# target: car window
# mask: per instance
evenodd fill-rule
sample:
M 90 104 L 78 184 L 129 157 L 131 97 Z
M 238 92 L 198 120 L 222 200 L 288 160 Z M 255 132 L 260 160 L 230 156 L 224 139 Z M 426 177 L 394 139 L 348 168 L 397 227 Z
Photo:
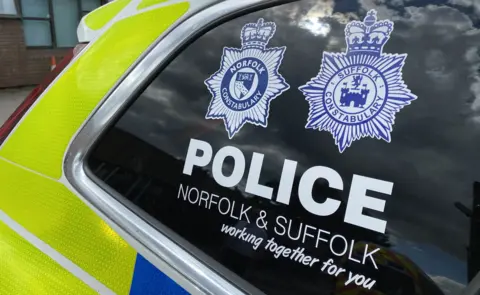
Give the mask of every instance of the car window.
M 478 12 L 464 3 L 441 1 L 320 1 L 306 0 L 276 6 L 233 19 L 200 36 L 161 70 L 120 118 L 100 139 L 90 155 L 87 163 L 92 175 L 115 191 L 115 197 L 142 210 L 140 214 L 154 219 L 180 236 L 179 243 L 187 249 L 199 250 L 267 294 L 433 294 L 458 295 L 479 270 L 478 236 L 475 208 L 480 196 L 474 187 L 479 180 L 480 134 L 478 111 L 479 49 Z

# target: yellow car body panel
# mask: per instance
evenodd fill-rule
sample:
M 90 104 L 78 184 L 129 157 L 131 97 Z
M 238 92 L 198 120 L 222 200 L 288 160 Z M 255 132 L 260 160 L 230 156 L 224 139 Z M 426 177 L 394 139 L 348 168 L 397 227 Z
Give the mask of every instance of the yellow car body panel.
M 39 295 L 76 295 L 80 294 L 90 295 L 97 294 L 96 292 L 50 258 L 16 233 L 5 224 L 0 221 L 0 252 L 2 253 L 0 263 L 0 295 L 28 295 L 32 294 Z
M 61 178 L 63 159 L 68 145 L 74 135 L 98 104 L 148 47 L 167 29 L 189 9 L 189 2 L 183 2 L 138 14 L 115 23 L 102 37 L 91 45 L 53 84 L 26 115 L 0 149 L 0 156 L 8 159 L 18 164 L 50 177 L 57 179 Z
M 62 183 L 64 157 L 70 142 L 87 119 L 112 88 L 159 36 L 188 11 L 190 4 L 186 1 L 148 10 L 120 20 L 111 26 L 62 72 L 25 115 L 0 148 L 0 175 L 3 184 L 0 188 L 0 213 L 10 218 L 96 279 L 114 293 L 120 295 L 129 294 L 137 252 L 118 235 L 88 206 Z M 33 294 L 92 294 L 93 290 L 27 241 L 13 232 L 6 224 L 0 221 L 0 244 L 7 254 L 1 261 L 0 295 Z M 105 20 L 121 10 L 117 8 L 103 16 Z M 102 26 L 100 16 L 91 26 Z M 129 1 L 120 0 L 115 3 L 119 7 Z M 23 271 L 14 271 L 21 266 Z
M 45 177 L 0 159 L 0 178 L 4 181 L 5 185 L 0 186 L 0 207 L 2 211 L 30 232 L 97 279 L 118 294 L 128 294 L 130 283 L 132 278 L 136 252 L 119 236 L 109 229 L 108 225 L 86 205 L 60 182 Z

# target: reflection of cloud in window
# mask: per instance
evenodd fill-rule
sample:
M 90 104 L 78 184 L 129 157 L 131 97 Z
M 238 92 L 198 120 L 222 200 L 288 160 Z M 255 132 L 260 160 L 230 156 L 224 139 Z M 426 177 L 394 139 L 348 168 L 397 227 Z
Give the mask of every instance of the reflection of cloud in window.
M 308 30 L 314 34 L 316 36 L 326 36 L 330 31 L 330 25 L 327 23 L 321 21 L 320 19 L 316 18 L 307 18 L 299 22 L 299 26 Z
M 379 7 L 376 1 L 361 0 L 364 9 L 373 8 L 394 14 L 395 30 L 385 49 L 385 53 L 409 53 L 404 70 L 404 78 L 412 90 L 419 98 L 415 106 L 404 112 L 396 121 L 394 143 L 389 152 L 402 154 L 406 161 L 396 161 L 395 170 L 404 172 L 404 176 L 388 168 L 391 161 L 382 153 L 377 156 L 369 155 L 363 158 L 352 157 L 352 165 L 360 167 L 367 161 L 383 166 L 385 177 L 393 176 L 397 192 L 402 198 L 391 198 L 387 205 L 389 227 L 395 227 L 401 232 L 409 234 L 405 238 L 437 244 L 445 251 L 460 257 L 465 257 L 466 252 L 458 246 L 458 241 L 467 239 L 466 232 L 461 228 L 466 226 L 464 220 L 455 215 L 452 203 L 455 199 L 471 200 L 469 180 L 474 178 L 475 172 L 465 170 L 465 164 L 473 160 L 469 147 L 475 144 L 471 133 L 464 132 L 465 120 L 471 98 L 470 86 L 478 83 L 476 89 L 480 98 L 480 80 L 478 76 L 478 58 L 476 50 L 480 44 L 480 40 L 470 18 L 456 9 L 431 5 L 424 7 L 406 7 L 403 17 L 395 12 L 389 12 L 387 7 Z M 402 185 L 412 181 L 423 183 L 416 190 L 416 196 L 402 190 Z M 435 196 L 435 210 L 426 210 L 418 211 L 414 209 L 432 205 L 432 201 L 424 196 Z M 429 134 L 420 130 L 414 131 L 406 126 L 417 125 L 429 130 Z M 450 239 L 439 241 L 443 231 L 449 233 Z M 452 225 L 447 225 L 439 219 L 449 217 Z M 411 229 L 420 224 L 422 228 L 422 234 Z M 421 137 L 422 144 L 418 145 L 411 139 Z M 446 145 L 434 151 L 429 146 Z M 379 13 L 379 19 L 386 18 L 385 14 Z M 468 51 L 469 58 L 464 58 Z
M 393 6 L 399 7 L 404 6 L 408 4 L 408 2 L 410 2 L 413 0 L 389 0 L 389 2 L 388 3 Z
M 462 6 L 469 8 L 473 8 L 476 13 L 480 13 L 480 1 L 476 0 L 449 0 L 448 2 L 451 4 L 455 5 Z
M 383 5 L 378 5 L 384 3 L 384 0 L 378 1 L 380 0 L 359 0 L 359 2 L 361 6 L 365 11 L 369 11 L 371 9 L 376 9 L 378 14 L 379 19 L 390 18 L 388 19 L 395 20 L 394 15 L 395 17 L 398 13 L 398 12 Z
M 227 139 L 222 120 L 213 120 L 218 124 L 212 127 L 204 115 L 210 96 L 203 84 L 205 78 L 217 70 L 223 46 L 237 46 L 239 42 L 238 34 L 232 34 L 230 28 L 238 29 L 242 24 L 227 24 L 228 30 L 197 41 L 208 43 L 214 55 L 209 52 L 198 59 L 183 54 L 167 71 L 161 81 L 149 89 L 149 100 L 135 105 L 132 109 L 161 118 L 163 124 L 135 119 L 136 129 L 144 130 L 149 141 L 169 151 L 178 158 L 185 157 L 185 151 L 176 149 L 173 140 L 197 137 L 197 132 L 185 134 L 185 127 L 208 125 L 207 141 L 217 148 L 227 145 L 239 146 L 249 158 L 253 151 L 265 154 L 265 177 L 268 168 L 282 167 L 284 158 L 295 160 L 300 164 L 330 166 L 341 173 L 347 188 L 353 166 L 354 173 L 395 181 L 394 196 L 388 199 L 386 209 L 389 229 L 402 234 L 394 234 L 391 239 L 394 244 L 403 239 L 439 247 L 444 252 L 459 258 L 459 268 L 465 266 L 468 221 L 452 206 L 455 201 L 471 204 L 471 184 L 479 175 L 472 165 L 480 160 L 475 150 L 479 143 L 480 133 L 465 126 L 467 119 L 477 118 L 480 127 L 480 58 L 479 54 L 480 36 L 469 17 L 455 8 L 442 6 L 406 7 L 402 14 L 371 0 L 360 0 L 363 10 L 374 8 L 379 9 L 379 20 L 392 16 L 396 27 L 385 49 L 385 53 L 409 53 L 403 72 L 403 78 L 418 98 L 414 105 L 407 108 L 396 118 L 392 144 L 380 144 L 372 138 L 357 143 L 357 147 L 340 158 L 329 136 L 323 132 L 304 132 L 304 123 L 298 117 L 305 118 L 307 110 L 305 102 L 294 89 L 319 70 L 322 50 L 341 52 L 345 45 L 343 19 L 355 17 L 336 13 L 332 16 L 333 4 L 327 0 L 321 8 L 314 0 L 295 12 L 295 23 L 288 17 L 276 19 L 278 31 L 272 43 L 289 46 L 281 70 L 293 89 L 273 102 L 268 129 L 251 126 L 243 130 L 233 142 Z M 328 35 L 314 38 L 311 33 L 321 22 L 329 23 Z M 298 70 L 298 55 L 308 57 L 301 71 Z M 165 91 L 166 85 L 182 84 L 175 88 L 176 94 Z M 438 278 L 447 277 L 459 281 L 452 275 L 434 273 Z M 250 146 L 254 136 L 257 147 Z M 363 19 L 364 13 L 358 16 Z
M 400 20 L 406 20 L 411 25 L 415 27 L 423 26 L 430 27 L 436 34 L 445 33 L 442 37 L 450 39 L 460 37 L 457 32 L 466 31 L 474 29 L 472 21 L 467 15 L 454 8 L 443 6 L 429 5 L 425 7 L 406 7 L 405 10 L 409 18 Z
M 448 82 L 452 77 L 453 72 L 448 70 L 448 65 L 446 59 L 445 52 L 441 50 L 437 49 L 432 49 L 427 55 L 425 62 L 425 66 L 427 75 L 431 78 L 431 82 L 435 84 L 437 88 L 438 87 L 447 88 L 451 88 L 455 86 Z
M 308 7 L 308 11 L 306 13 L 303 9 L 307 7 L 307 6 L 303 6 L 299 5 L 295 6 L 290 6 L 290 18 L 294 23 L 290 24 L 294 25 L 298 22 L 300 22 L 305 19 L 315 19 L 327 17 L 331 16 L 333 12 L 334 4 L 335 4 L 333 0 L 325 0 L 323 1 L 319 1 L 314 4 L 311 7 L 309 3 Z M 286 12 L 282 10 L 278 10 L 281 16 Z M 274 9 L 269 12 L 275 14 L 276 14 L 276 10 Z
M 478 125 L 480 122 L 480 115 L 477 113 L 480 112 L 480 77 L 478 73 L 480 69 L 480 58 L 479 49 L 478 45 L 470 47 L 465 54 L 465 60 L 471 64 L 470 69 L 474 82 L 471 84 L 470 89 L 474 96 L 473 102 L 471 105 L 471 110 L 475 113 L 472 117 L 472 121 Z

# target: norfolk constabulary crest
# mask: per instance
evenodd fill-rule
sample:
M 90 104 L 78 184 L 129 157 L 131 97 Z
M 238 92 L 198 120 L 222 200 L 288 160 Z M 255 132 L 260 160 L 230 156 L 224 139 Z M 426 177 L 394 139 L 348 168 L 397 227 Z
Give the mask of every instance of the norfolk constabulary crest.
M 257 23 L 246 24 L 241 31 L 241 37 L 242 45 L 241 49 L 236 48 L 224 47 L 220 70 L 207 79 L 205 83 L 213 97 L 208 108 L 206 119 L 223 119 L 230 140 L 247 122 L 258 126 L 267 127 L 270 105 L 271 101 L 287 90 L 289 86 L 278 72 L 287 47 L 267 48 L 267 44 L 274 35 L 276 30 L 276 24 L 259 19 Z
M 376 10 L 370 10 L 363 22 L 355 21 L 348 23 L 345 29 L 345 37 L 347 45 L 346 53 L 336 53 L 324 52 L 321 69 L 318 75 L 305 85 L 299 88 L 305 95 L 310 107 L 306 128 L 327 131 L 332 134 L 341 153 L 355 141 L 365 137 L 369 137 L 390 142 L 396 113 L 417 98 L 407 87 L 402 79 L 402 69 L 408 54 L 383 54 L 383 47 L 389 39 L 394 26 L 393 22 L 387 20 L 377 21 Z

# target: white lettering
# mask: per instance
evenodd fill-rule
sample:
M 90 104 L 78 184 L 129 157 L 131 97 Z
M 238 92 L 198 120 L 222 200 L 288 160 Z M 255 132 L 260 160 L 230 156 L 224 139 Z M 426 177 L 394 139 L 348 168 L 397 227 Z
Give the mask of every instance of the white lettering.
M 248 193 L 254 194 L 258 196 L 262 197 L 266 199 L 271 199 L 273 190 L 272 188 L 264 185 L 259 184 L 260 175 L 263 163 L 264 155 L 258 153 L 254 153 L 251 162 L 250 169 L 248 175 L 245 191 Z
M 191 138 L 183 170 L 183 174 L 190 175 L 192 174 L 193 168 L 195 166 L 200 167 L 204 167 L 209 164 L 213 154 L 211 145 L 206 142 L 194 139 Z M 203 153 L 202 156 L 197 156 L 197 153 L 200 149 Z
M 184 174 L 191 176 L 195 167 L 205 167 L 212 162 L 212 174 L 214 179 L 219 185 L 229 188 L 237 186 L 244 177 L 246 168 L 246 157 L 240 149 L 232 146 L 226 146 L 222 148 L 214 155 L 210 144 L 202 140 L 191 139 L 188 149 L 183 169 Z M 371 197 L 366 194 L 368 190 L 391 195 L 393 188 L 393 183 L 354 174 L 352 181 L 345 214 L 344 221 L 351 224 L 381 233 L 385 232 L 387 221 L 362 214 L 364 208 L 383 212 L 386 202 L 382 199 Z M 333 214 L 339 209 L 341 201 L 328 197 L 320 204 L 313 195 L 313 188 L 315 183 L 319 178 L 327 181 L 328 187 L 338 190 L 344 190 L 343 179 L 334 169 L 322 166 L 315 166 L 306 170 L 300 178 L 298 186 L 298 197 L 305 210 L 318 216 L 328 216 Z M 247 175 L 245 192 L 267 199 L 271 200 L 275 188 L 260 184 L 264 159 L 264 154 L 254 152 L 250 160 L 250 166 Z M 298 164 L 296 161 L 285 159 L 278 186 L 276 201 L 283 204 L 290 205 Z M 284 217 L 278 217 L 274 231 L 282 236 L 286 234 L 291 238 L 298 241 L 301 237 L 303 243 L 308 239 L 312 237 L 311 228 L 304 227 L 301 223 L 299 228 L 292 229 L 291 223 Z M 209 197 L 199 190 L 192 191 L 181 185 L 177 197 L 210 209 L 214 205 L 218 205 L 219 197 L 213 194 Z M 233 163 L 230 175 L 225 175 L 224 166 L 227 157 L 232 157 Z M 330 232 L 318 230 L 316 245 L 321 241 L 326 243 L 326 239 L 319 237 Z M 245 215 L 240 209 L 240 215 L 236 216 L 230 213 L 232 217 L 243 219 Z M 226 207 L 225 200 L 220 200 L 222 213 Z M 236 67 L 242 67 L 238 63 Z M 359 67 L 352 70 L 359 70 Z
M 220 149 L 215 156 L 213 161 L 212 168 L 212 173 L 215 180 L 219 185 L 223 186 L 228 188 L 236 186 L 241 180 L 244 174 L 245 168 L 245 159 L 243 154 L 237 147 L 227 146 Z M 223 173 L 223 165 L 227 157 L 232 157 L 234 160 L 233 170 L 231 176 L 225 176 Z
M 377 265 L 376 264 L 374 257 L 373 259 L 373 254 L 379 251 L 381 249 L 377 248 L 374 250 L 369 252 L 368 249 L 368 244 L 366 244 L 365 247 L 365 249 L 362 264 L 365 264 L 367 257 L 370 258 L 371 261 L 376 269 L 378 269 Z
M 286 230 L 285 226 L 280 223 L 279 220 L 281 220 L 284 222 L 282 223 L 287 223 L 287 219 L 283 216 L 277 216 L 276 221 L 276 227 L 275 225 L 274 230 L 276 234 L 281 236 L 285 235 L 286 231 Z M 280 228 L 281 226 L 282 231 L 277 230 L 277 224 Z
M 353 178 L 345 214 L 345 222 L 365 228 L 382 233 L 385 233 L 386 225 L 386 221 L 376 218 L 364 215 L 363 214 L 363 209 L 366 208 L 378 211 L 383 213 L 385 206 L 385 201 L 377 198 L 370 197 L 366 195 L 367 190 L 379 192 L 384 194 L 391 195 L 393 187 L 393 183 L 358 175 L 354 175 Z
M 341 256 L 345 255 L 348 250 L 348 241 L 343 236 L 339 235 L 335 235 L 331 238 L 330 243 L 330 250 L 333 254 L 337 256 Z M 337 253 L 334 249 L 333 247 L 333 243 L 336 238 L 337 240 L 337 238 L 342 240 L 343 242 L 343 250 Z
M 187 199 L 187 194 L 189 187 L 187 186 L 184 191 L 183 188 L 183 184 L 180 184 L 180 185 L 177 197 L 178 198 L 182 197 L 185 202 Z
M 334 170 L 330 168 L 321 166 L 317 166 L 309 169 L 304 173 L 300 180 L 298 192 L 300 201 L 304 208 L 311 213 L 320 216 L 328 216 L 337 211 L 341 203 L 341 202 L 333 199 L 327 198 L 325 202 L 320 204 L 314 201 L 312 194 L 313 186 L 316 180 L 322 178 L 328 181 L 331 188 L 343 190 L 343 182 L 341 176 Z
M 281 175 L 276 201 L 287 205 L 290 203 L 290 199 L 291 195 L 297 166 L 297 162 L 286 159 L 284 163 L 283 169 Z

